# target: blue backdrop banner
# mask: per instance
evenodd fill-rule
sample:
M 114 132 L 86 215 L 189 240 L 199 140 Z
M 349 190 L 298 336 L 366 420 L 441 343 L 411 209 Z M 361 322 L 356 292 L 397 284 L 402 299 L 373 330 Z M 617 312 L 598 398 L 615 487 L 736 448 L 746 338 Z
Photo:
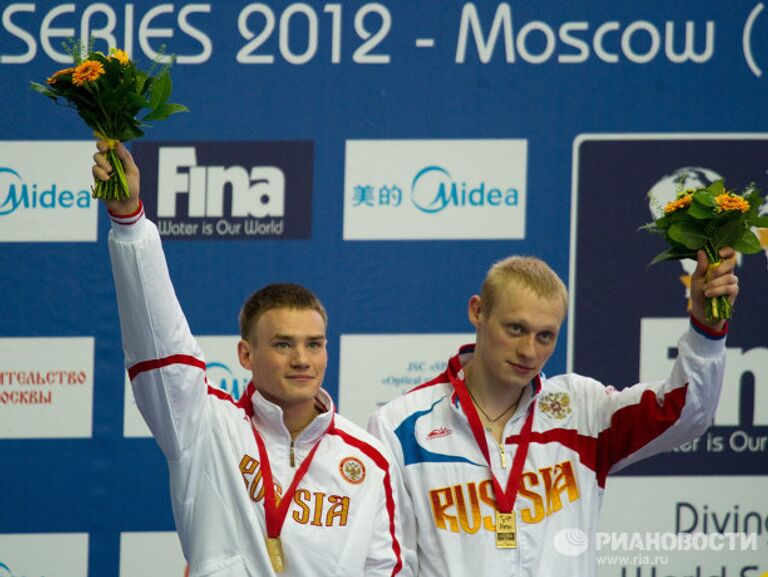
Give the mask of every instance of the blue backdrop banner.
M 212 380 L 237 396 L 246 379 L 235 357 L 240 306 L 250 293 L 269 282 L 296 282 L 314 289 L 329 310 L 329 365 L 325 385 L 344 411 L 363 424 L 374 407 L 438 371 L 458 345 L 473 338 L 465 307 L 492 263 L 510 254 L 534 254 L 548 261 L 570 286 L 572 309 L 546 373 L 576 370 L 618 387 L 662 376 L 676 355 L 676 337 L 687 326 L 687 265 L 667 263 L 645 268 L 663 243 L 637 228 L 652 219 L 647 193 L 665 198 L 682 172 L 700 184 L 723 176 L 731 187 L 768 186 L 768 14 L 759 0 L 610 2 L 421 0 L 265 2 L 5 2 L 0 7 L 0 269 L 0 454 L 0 575 L 15 577 L 183 577 L 184 563 L 175 537 L 165 462 L 139 417 L 125 375 L 106 241 L 110 226 L 103 208 L 90 197 L 93 136 L 73 110 L 45 99 L 28 88 L 72 63 L 62 44 L 68 37 L 91 38 L 95 49 L 123 48 L 143 69 L 173 54 L 173 97 L 191 110 L 147 128 L 147 137 L 129 144 L 140 166 L 147 213 L 160 227 L 176 293 L 208 359 Z M 760 577 L 768 571 L 768 344 L 766 337 L 766 253 L 744 256 L 738 267 L 742 291 L 729 332 L 725 391 L 713 426 L 700 440 L 632 467 L 608 483 L 605 530 L 755 534 L 759 549 L 707 555 L 691 550 L 669 552 L 665 563 L 625 557 L 601 564 L 601 577 L 650 577 L 696 575 Z

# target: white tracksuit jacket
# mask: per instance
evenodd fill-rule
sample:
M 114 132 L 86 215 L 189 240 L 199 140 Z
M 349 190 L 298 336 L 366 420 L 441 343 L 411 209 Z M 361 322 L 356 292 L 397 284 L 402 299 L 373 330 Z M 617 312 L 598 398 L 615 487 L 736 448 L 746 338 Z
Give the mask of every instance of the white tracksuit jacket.
M 274 575 L 265 546 L 265 520 L 259 453 L 252 429 L 252 422 L 266 442 L 277 495 L 288 488 L 295 472 L 289 462 L 291 438 L 282 421 L 282 409 L 268 401 L 251 386 L 239 402 L 206 383 L 204 358 L 188 327 L 172 287 L 157 229 L 140 211 L 131 217 L 114 217 L 109 245 L 117 291 L 123 344 L 136 402 L 169 464 L 173 513 L 183 550 L 190 566 L 190 577 L 262 577 Z M 324 411 L 295 440 L 296 468 L 334 418 L 335 427 L 323 437 L 309 470 L 298 486 L 281 533 L 287 577 L 310 577 L 411 576 L 414 548 L 402 532 L 412 516 L 401 511 L 402 481 L 380 441 L 334 412 L 332 399 L 322 390 L 316 400 Z
M 474 345 L 462 347 L 442 375 L 381 407 L 372 417 L 368 428 L 388 445 L 399 464 L 417 520 L 419 577 L 587 577 L 597 575 L 595 542 L 599 512 L 607 475 L 642 459 L 673 448 L 702 434 L 712 422 L 723 381 L 725 331 L 715 334 L 694 322 L 679 342 L 679 354 L 670 376 L 663 382 L 640 384 L 618 391 L 583 376 L 569 374 L 548 379 L 537 377 L 524 392 L 516 412 L 506 425 L 504 434 L 507 468 L 502 468 L 499 444 L 486 432 L 492 470 L 504 488 L 529 405 L 536 400 L 530 443 L 514 508 L 517 515 L 518 549 L 495 549 L 495 500 L 487 464 L 475 440 L 449 377 L 449 371 L 462 380 L 462 368 L 472 356 Z

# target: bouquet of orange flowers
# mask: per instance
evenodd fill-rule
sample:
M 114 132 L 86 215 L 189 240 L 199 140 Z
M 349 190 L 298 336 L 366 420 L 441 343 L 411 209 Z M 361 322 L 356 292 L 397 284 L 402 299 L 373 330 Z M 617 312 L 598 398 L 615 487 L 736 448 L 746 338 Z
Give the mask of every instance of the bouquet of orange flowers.
M 113 174 L 108 181 L 98 181 L 93 188 L 93 197 L 116 201 L 130 196 L 122 164 L 113 148 L 118 144 L 144 135 L 142 128 L 149 121 L 164 119 L 175 113 L 189 110 L 185 106 L 168 102 L 173 89 L 169 72 L 170 64 L 160 65 L 156 60 L 149 72 L 141 71 L 123 50 L 113 49 L 106 55 L 90 48 L 84 55 L 78 41 L 71 40 L 66 46 L 73 59 L 73 66 L 57 71 L 43 84 L 32 82 L 30 87 L 57 102 L 61 97 L 70 107 L 75 108 L 80 116 L 93 131 L 96 137 L 107 141 L 111 147 L 106 156 L 114 168 Z M 137 116 L 144 108 L 149 110 L 140 120 Z
M 729 246 L 742 253 L 755 253 L 761 249 L 760 241 L 751 229 L 755 227 L 760 228 L 768 227 L 768 215 L 760 216 L 760 209 L 765 200 L 753 183 L 747 186 L 741 194 L 726 189 L 723 180 L 716 181 L 706 187 L 697 189 L 682 189 L 683 177 L 679 182 L 679 186 L 674 200 L 662 206 L 651 196 L 659 218 L 641 228 L 664 236 L 670 247 L 659 254 L 651 261 L 650 265 L 663 261 L 689 258 L 696 260 L 697 250 L 705 250 L 710 269 L 720 264 L 719 249 Z M 731 304 L 724 295 L 706 300 L 707 321 L 731 318 Z

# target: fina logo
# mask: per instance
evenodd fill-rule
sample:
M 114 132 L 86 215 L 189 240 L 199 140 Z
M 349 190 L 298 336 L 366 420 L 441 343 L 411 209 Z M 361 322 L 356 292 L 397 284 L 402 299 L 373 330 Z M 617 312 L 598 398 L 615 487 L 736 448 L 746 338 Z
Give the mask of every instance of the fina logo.
M 211 362 L 206 364 L 206 369 L 208 380 L 216 385 L 222 390 L 230 394 L 235 401 L 239 400 L 250 381 L 250 378 L 238 377 L 225 363 L 217 362 Z
M 438 213 L 450 206 L 456 207 L 517 206 L 519 201 L 519 191 L 515 188 L 502 188 L 488 185 L 483 181 L 473 187 L 468 186 L 466 182 L 457 183 L 444 167 L 433 165 L 421 169 L 415 176 L 411 185 L 411 199 L 414 206 L 423 212 L 430 213 Z
M 89 208 L 91 201 L 90 191 L 82 190 L 75 192 L 68 190 L 58 190 L 56 184 L 52 184 L 41 191 L 37 184 L 28 185 L 17 171 L 7 167 L 0 167 L 0 216 L 11 214 L 20 208 L 28 209 L 85 208 Z
M 273 166 L 254 166 L 249 169 L 242 166 L 198 166 L 196 147 L 159 147 L 158 186 L 158 217 L 171 218 L 176 217 L 176 197 L 183 194 L 187 195 L 188 217 L 223 217 L 225 192 L 231 190 L 232 201 L 230 217 L 284 217 L 285 175 L 280 168 Z

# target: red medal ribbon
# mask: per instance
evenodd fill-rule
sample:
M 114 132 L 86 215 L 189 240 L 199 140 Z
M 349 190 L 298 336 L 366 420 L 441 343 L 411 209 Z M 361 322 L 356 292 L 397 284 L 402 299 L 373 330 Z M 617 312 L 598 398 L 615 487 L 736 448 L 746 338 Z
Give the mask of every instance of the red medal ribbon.
M 314 456 L 325 435 L 334 428 L 334 417 L 332 416 L 331 421 L 327 429 L 316 443 L 298 468 L 288 489 L 283 495 L 278 506 L 275 495 L 273 478 L 267 451 L 263 439 L 252 423 L 253 432 L 258 447 L 262 477 L 262 482 L 264 486 L 264 505 L 267 536 L 274 539 L 279 538 L 281 531 L 298 484 L 307 472 Z
M 462 409 L 467 417 L 474 437 L 487 463 L 493 486 L 497 508 L 502 513 L 509 513 L 513 511 L 521 477 L 529 446 L 534 414 L 535 398 L 529 406 L 527 416 L 520 433 L 520 441 L 514 457 L 510 474 L 508 478 L 506 490 L 502 489 L 501 485 L 493 473 L 485 432 L 476 409 L 472 401 L 464 379 L 459 377 L 459 373 L 462 369 L 458 357 L 454 357 L 448 368 L 448 374 L 456 392 Z

